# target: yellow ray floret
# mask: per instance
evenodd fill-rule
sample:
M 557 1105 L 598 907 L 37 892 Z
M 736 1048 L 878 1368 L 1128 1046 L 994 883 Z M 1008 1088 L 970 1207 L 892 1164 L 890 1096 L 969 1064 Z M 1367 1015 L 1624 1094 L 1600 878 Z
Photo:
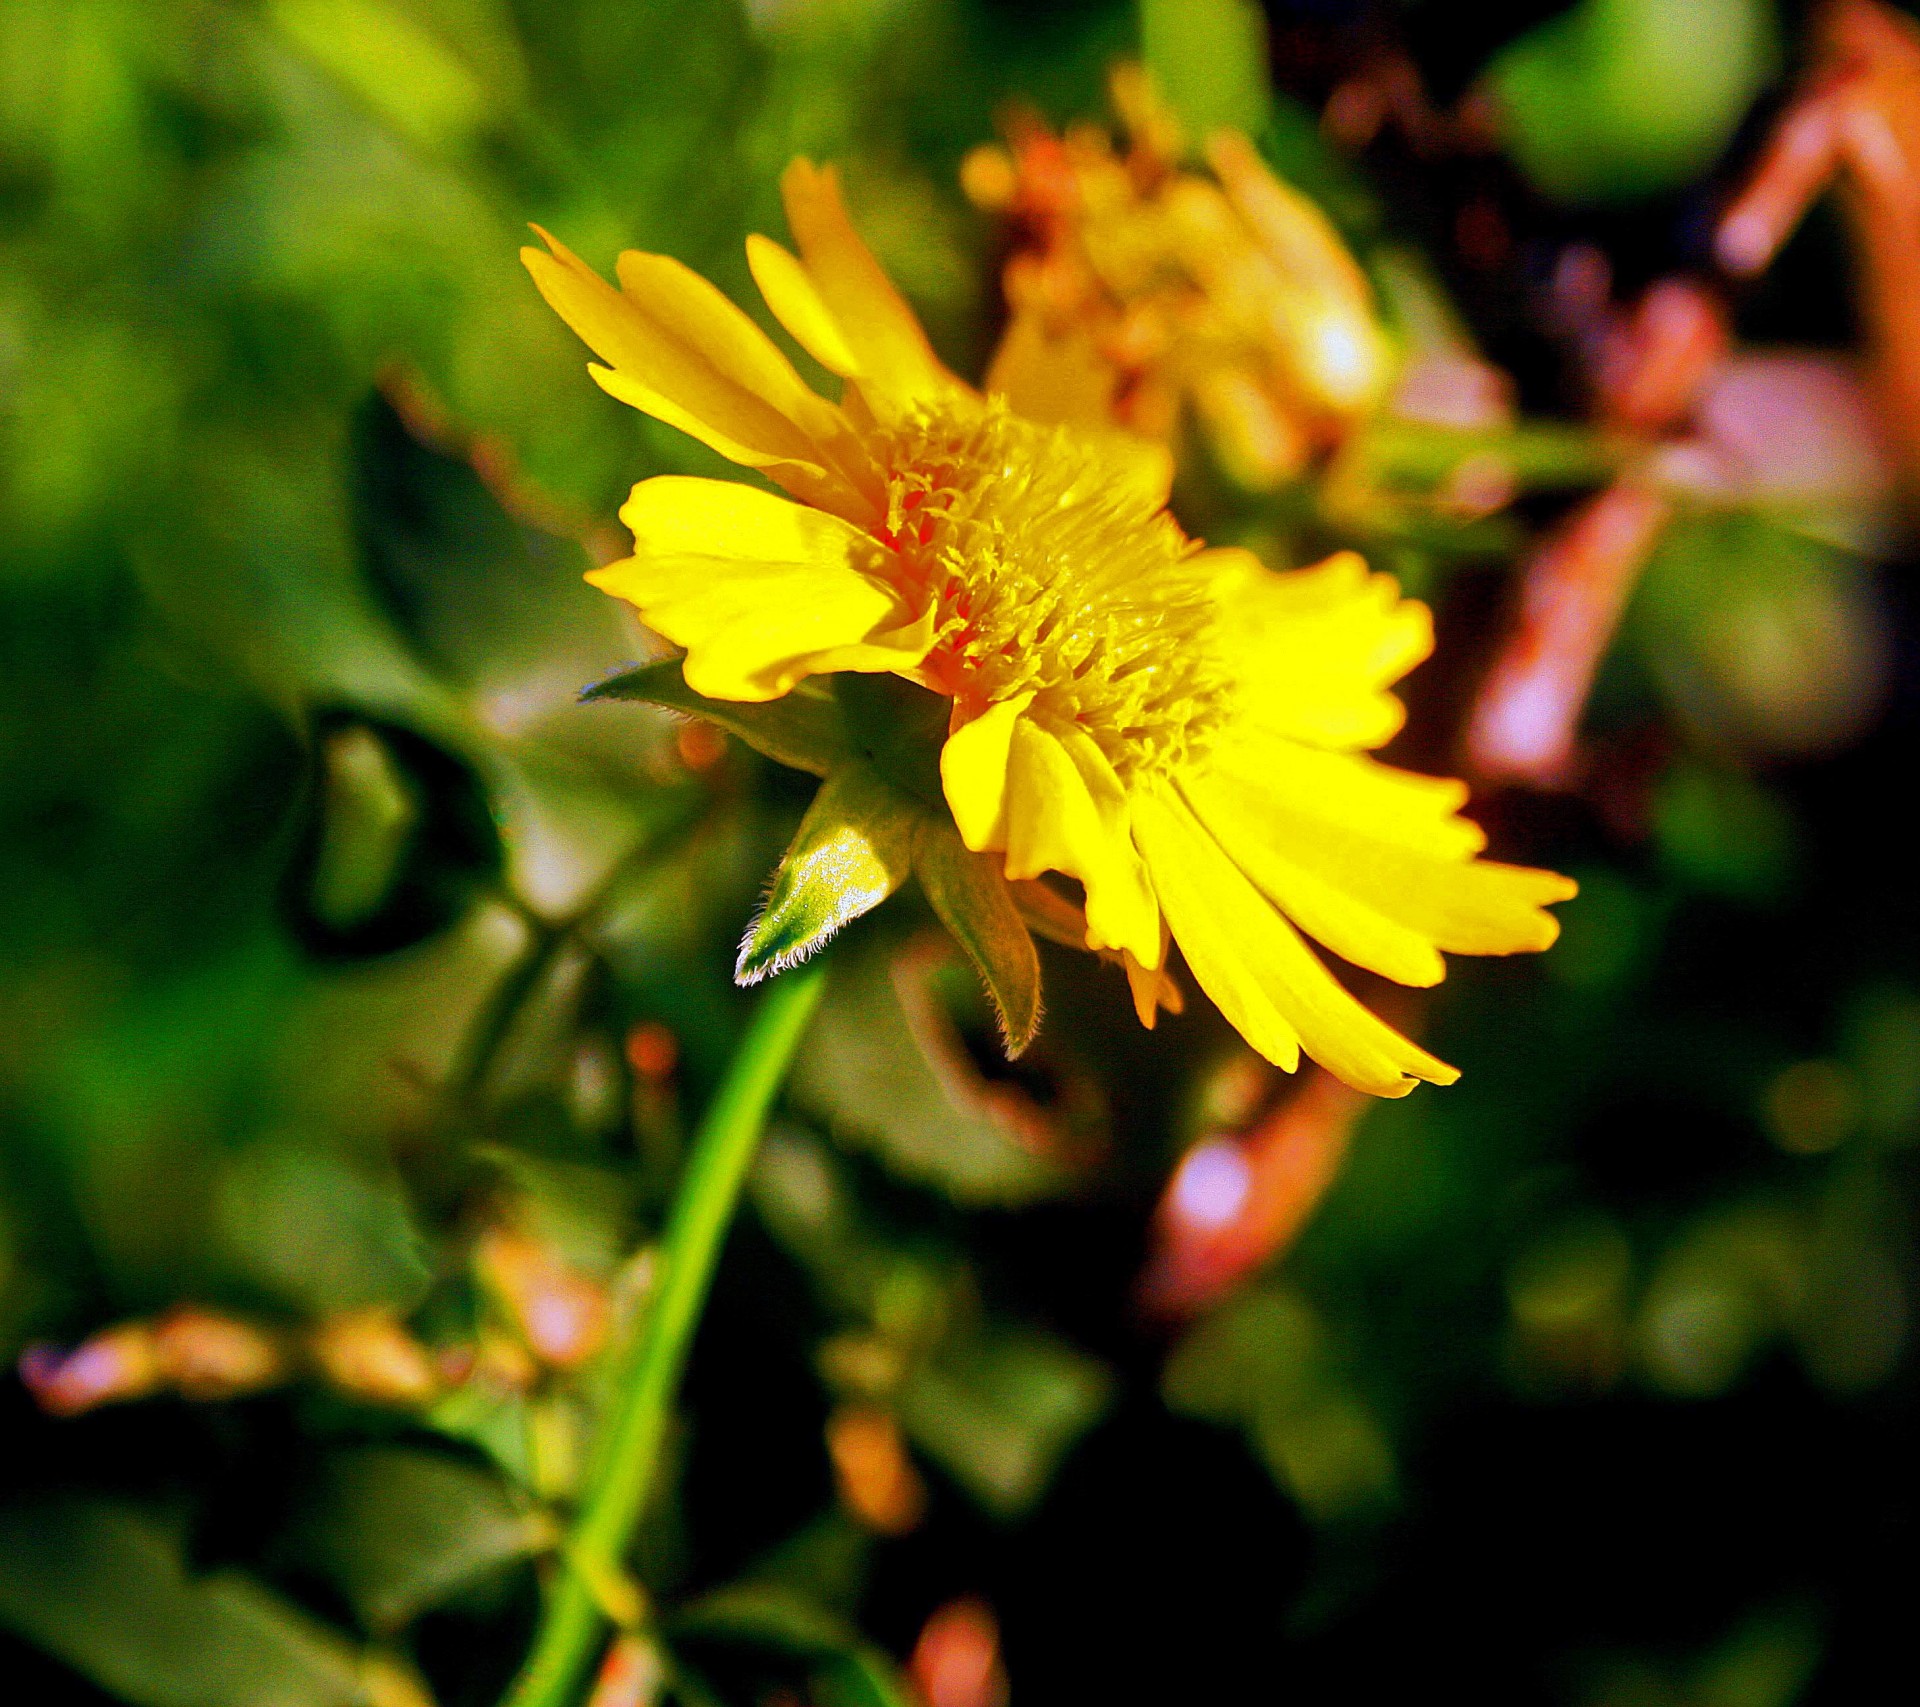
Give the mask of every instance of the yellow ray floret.
M 636 541 L 636 556 L 589 573 L 594 585 L 644 607 L 651 627 L 688 651 L 684 671 L 689 686 L 710 698 L 760 702 L 780 696 L 809 674 L 912 669 L 931 642 L 931 612 L 916 612 L 880 571 L 883 547 L 844 519 L 730 482 L 667 476 L 638 484 L 620 514 Z
M 1226 1017 L 1268 1058 L 1291 1069 L 1303 1052 L 1358 1087 L 1389 1097 L 1456 1073 L 1370 1012 L 1342 987 L 1304 939 L 1410 986 L 1439 982 L 1446 952 L 1497 954 L 1545 948 L 1557 928 L 1543 907 L 1574 893 L 1563 877 L 1477 859 L 1485 838 L 1460 816 L 1464 786 L 1393 769 L 1366 755 L 1398 729 L 1403 711 L 1391 687 L 1433 644 L 1429 614 L 1349 552 L 1311 569 L 1279 575 L 1245 552 L 1202 550 L 1165 512 L 1165 468 L 1099 432 L 1031 422 L 951 375 L 847 217 L 834 175 L 799 161 L 782 181 L 798 254 L 760 237 L 749 244 L 751 270 L 778 321 L 846 387 L 839 403 L 811 392 L 777 345 L 707 283 L 665 257 L 623 254 L 615 291 L 556 241 L 525 259 L 546 298 L 606 364 L 593 371 L 606 390 L 770 478 L 787 497 L 731 482 L 669 477 L 642 481 L 623 510 L 635 554 L 590 576 L 685 652 L 686 684 L 712 700 L 768 701 L 815 674 L 891 671 L 951 701 L 940 779 L 960 840 L 997 858 L 1027 912 L 1125 965 L 1143 1021 L 1179 1000 L 1163 969 L 1170 940 Z M 1078 883 L 1085 910 L 1033 881 L 1049 873 Z

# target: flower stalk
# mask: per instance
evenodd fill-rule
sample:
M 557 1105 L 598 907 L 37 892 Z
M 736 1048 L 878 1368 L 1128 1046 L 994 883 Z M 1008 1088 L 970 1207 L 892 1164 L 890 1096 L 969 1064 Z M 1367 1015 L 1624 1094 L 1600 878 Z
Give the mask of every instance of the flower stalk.
M 824 969 L 816 964 L 777 980 L 756 1014 L 699 1129 L 659 1250 L 661 1276 L 657 1293 L 627 1349 L 598 1454 L 525 1664 L 504 1707 L 572 1707 L 617 1601 L 641 1601 L 624 1576 L 623 1556 L 655 1484 L 668 1419 L 727 1232 L 768 1112 L 823 990 Z

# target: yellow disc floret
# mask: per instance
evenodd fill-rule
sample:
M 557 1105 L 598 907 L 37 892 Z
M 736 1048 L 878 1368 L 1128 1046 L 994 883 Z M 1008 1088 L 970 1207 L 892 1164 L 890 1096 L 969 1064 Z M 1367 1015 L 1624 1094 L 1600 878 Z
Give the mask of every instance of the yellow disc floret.
M 1098 442 L 1064 429 L 1038 426 L 991 402 L 984 410 L 918 409 L 886 435 L 889 502 L 887 527 L 905 592 L 935 601 L 934 645 L 920 666 L 924 680 L 971 712 L 1030 693 L 1037 713 L 1086 730 L 1122 778 L 1171 771 L 1202 756 L 1221 717 L 1226 677 L 1212 640 L 1213 614 L 1207 573 L 1195 564 L 1198 547 Z

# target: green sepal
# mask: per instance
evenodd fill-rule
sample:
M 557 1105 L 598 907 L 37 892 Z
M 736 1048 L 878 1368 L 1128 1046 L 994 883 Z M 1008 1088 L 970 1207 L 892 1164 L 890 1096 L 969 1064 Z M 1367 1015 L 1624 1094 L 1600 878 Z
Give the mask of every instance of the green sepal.
M 845 673 L 836 678 L 835 688 L 848 741 L 884 779 L 942 815 L 948 811 L 940 771 L 940 756 L 948 734 L 951 700 L 889 673 Z
M 916 826 L 925 815 L 921 807 L 856 759 L 838 766 L 820 787 L 772 881 L 767 902 L 745 936 L 735 971 L 735 982 L 747 986 L 809 958 L 848 922 L 871 910 L 900 887 L 912 870 Z
M 643 666 L 590 686 L 579 695 L 582 703 L 610 700 L 642 701 L 704 718 L 775 761 L 825 778 L 853 753 L 836 699 L 803 684 L 779 699 L 756 703 L 712 700 L 687 687 L 678 658 Z
M 973 961 L 994 1004 L 1009 1059 L 1017 1058 L 1033 1039 L 1041 1020 L 1041 980 L 1037 954 L 997 855 L 969 851 L 948 819 L 928 815 L 921 820 L 913 851 L 914 870 L 935 913 Z

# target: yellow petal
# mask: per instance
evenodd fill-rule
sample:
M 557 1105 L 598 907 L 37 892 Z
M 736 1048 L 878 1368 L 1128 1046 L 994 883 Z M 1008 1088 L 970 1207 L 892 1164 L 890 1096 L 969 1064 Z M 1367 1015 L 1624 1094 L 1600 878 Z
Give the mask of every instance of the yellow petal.
M 1294 862 L 1315 868 L 1384 917 L 1421 934 L 1449 953 L 1496 955 L 1541 951 L 1551 946 L 1559 934 L 1559 922 L 1543 908 L 1576 895 L 1578 884 L 1559 873 L 1483 860 L 1448 864 L 1348 835 L 1313 833 L 1283 844 Z
M 708 445 L 731 462 L 756 469 L 799 498 L 836 513 L 854 513 L 855 507 L 844 485 L 823 469 L 820 460 L 783 458 L 739 442 L 623 372 L 589 362 L 588 373 L 610 396 Z
M 1019 311 L 1012 317 L 988 369 L 985 390 L 1004 398 L 1017 415 L 1044 424 L 1102 428 L 1113 420 L 1113 398 L 1119 379 L 1117 368 L 1102 355 L 1089 329 L 1076 321 L 1057 333 L 1051 332 L 1039 312 Z
M 1166 504 L 1172 483 L 1173 460 L 1168 448 L 1117 426 L 1113 398 L 1119 379 L 1118 370 L 1101 354 L 1089 330 L 1077 323 L 1055 333 L 1038 312 L 1019 310 L 1011 320 L 988 370 L 985 390 L 1004 399 L 1015 414 L 1039 424 L 1073 426 L 1082 437 L 1098 441 L 1122 484 L 1156 507 Z
M 1145 967 L 1129 953 L 1123 951 L 1120 956 L 1138 1019 L 1145 1029 L 1155 1030 L 1158 1012 L 1163 1009 L 1177 1015 L 1184 1012 L 1184 995 L 1163 964 L 1154 968 Z M 1160 955 L 1164 963 L 1169 935 L 1163 922 Z
M 524 248 L 522 258 L 546 300 L 612 370 L 594 375 L 611 394 L 699 438 L 733 460 L 766 470 L 800 496 L 850 514 L 871 510 L 879 500 L 881 485 L 838 409 L 812 393 L 765 334 L 708 282 L 669 257 L 628 252 L 618 261 L 623 290 L 615 291 L 568 249 L 543 231 L 552 254 Z
M 777 319 L 796 340 L 828 370 L 844 378 L 860 378 L 860 363 L 802 263 L 783 246 L 757 233 L 746 238 L 749 267 L 765 301 Z
M 1156 508 L 1167 504 L 1174 472 L 1172 453 L 1164 446 L 1116 426 L 1112 407 L 1118 372 L 1100 355 L 1089 333 L 1077 326 L 1057 335 L 1047 331 L 1040 314 L 1016 312 L 994 357 L 986 379 L 986 392 L 1003 398 L 1016 415 L 1042 424 L 1072 426 L 1082 438 L 1097 441 L 1113 475 L 1116 491 L 1125 491 Z
M 832 671 L 906 670 L 918 663 L 931 641 L 932 611 L 916 615 L 891 587 L 860 567 L 877 549 L 864 533 L 838 518 L 735 483 L 662 476 L 637 485 L 620 515 L 636 536 L 636 556 L 589 573 L 588 581 L 635 605 L 645 623 L 688 651 L 683 670 L 689 687 L 712 698 L 756 702 L 778 697 L 807 675 Z
M 1405 1095 L 1415 1079 L 1450 1084 L 1459 1074 L 1387 1026 L 1342 988 L 1288 924 L 1237 869 L 1178 796 L 1157 785 L 1134 793 L 1134 828 L 1174 936 L 1197 980 L 1254 1049 L 1291 1071 L 1301 1049 L 1353 1087 L 1386 1097 Z
M 1558 874 L 1472 859 L 1484 840 L 1475 826 L 1450 814 L 1465 786 L 1396 771 L 1360 755 L 1316 754 L 1282 741 L 1230 745 L 1207 767 L 1182 781 L 1190 801 L 1242 870 L 1304 929 L 1350 960 L 1408 984 L 1436 983 L 1434 959 L 1414 944 L 1457 953 L 1502 954 L 1543 950 L 1555 939 L 1559 925 L 1542 907 L 1571 897 L 1577 885 Z
M 1422 987 L 1438 984 L 1445 976 L 1444 962 L 1432 942 L 1418 932 L 1389 919 L 1342 888 L 1338 879 L 1289 860 L 1249 810 L 1245 797 L 1211 779 L 1185 779 L 1183 791 L 1202 823 L 1237 867 L 1300 929 L 1350 962 L 1407 985 Z
M 1159 913 L 1143 863 L 1133 845 L 1126 792 L 1100 749 L 1081 729 L 1041 721 L 1028 714 L 1017 722 L 1011 736 L 1006 804 L 1006 876 L 1012 880 L 1031 879 L 1050 869 L 1076 878 L 1085 886 L 1089 949 L 1124 949 L 1149 970 L 1160 965 L 1161 939 Z
M 896 400 L 930 399 L 965 390 L 939 361 L 914 314 L 853 227 L 845 209 L 836 172 L 796 158 L 782 176 L 782 191 L 789 224 L 821 304 L 836 323 L 843 343 L 856 358 L 864 382 Z
M 1451 953 L 1498 955 L 1543 951 L 1558 939 L 1559 921 L 1543 907 L 1572 898 L 1579 891 L 1576 881 L 1552 871 L 1481 860 L 1437 872 L 1422 869 L 1409 857 L 1389 851 L 1352 885 L 1386 916 L 1430 937 L 1438 947 Z
M 1344 413 L 1363 409 L 1377 398 L 1391 375 L 1391 353 L 1377 318 L 1369 282 L 1324 213 L 1309 199 L 1270 172 L 1244 136 L 1226 131 L 1211 140 L 1207 152 L 1230 202 L 1292 300 L 1270 318 L 1275 343 L 1286 350 L 1295 379 L 1316 403 Z
M 1159 1011 L 1158 980 L 1163 974 L 1145 969 L 1130 954 L 1123 957 L 1123 964 L 1137 1018 L 1144 1029 L 1155 1030 Z
M 1287 279 L 1363 304 L 1372 300 L 1367 280 L 1331 222 L 1313 201 L 1274 175 L 1243 133 L 1223 131 L 1210 138 L 1205 150 L 1228 200 Z
M 1205 553 L 1201 563 L 1215 573 L 1214 590 L 1221 610 L 1220 635 L 1238 679 L 1242 712 L 1263 729 L 1314 745 L 1339 749 L 1379 746 L 1400 729 L 1405 710 L 1387 687 L 1432 651 L 1432 618 L 1423 603 L 1402 599 L 1392 576 L 1370 574 L 1358 554 L 1341 551 L 1315 568 L 1277 574 L 1244 551 L 1224 550 Z
M 944 792 L 963 842 L 975 852 L 1004 849 L 1006 836 L 1009 751 L 1015 725 L 1032 700 L 1032 691 L 995 704 L 951 733 L 941 752 L 941 772 Z
M 1247 799 L 1249 809 L 1263 821 L 1272 818 L 1306 819 L 1444 859 L 1466 858 L 1483 850 L 1486 838 L 1477 825 L 1457 815 L 1469 796 L 1466 784 L 1455 779 L 1431 777 L 1395 768 L 1368 757 L 1305 746 L 1294 740 L 1237 732 L 1219 741 L 1206 762 L 1206 772 Z
M 1301 473 L 1311 453 L 1311 442 L 1299 414 L 1262 375 L 1241 366 L 1223 363 L 1195 374 L 1191 387 L 1194 406 L 1208 430 L 1221 461 L 1239 483 L 1253 490 L 1271 490 Z

